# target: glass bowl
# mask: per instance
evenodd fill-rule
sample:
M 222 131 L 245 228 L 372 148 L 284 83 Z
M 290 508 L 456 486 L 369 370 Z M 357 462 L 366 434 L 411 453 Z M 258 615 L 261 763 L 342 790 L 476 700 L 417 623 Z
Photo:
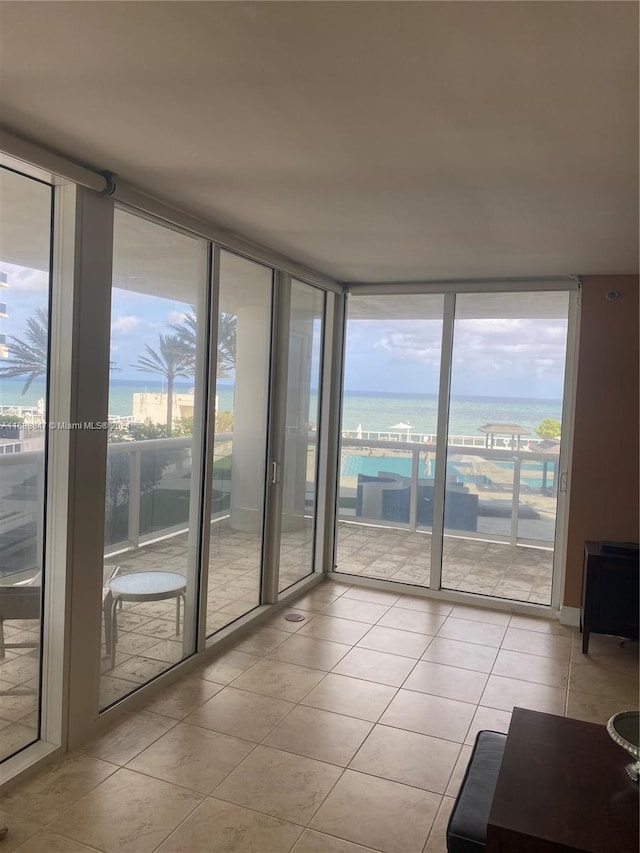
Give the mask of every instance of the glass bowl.
M 635 710 L 617 712 L 607 721 L 607 731 L 615 743 L 627 750 L 635 761 L 626 766 L 627 773 L 633 781 L 638 782 L 640 777 L 640 712 Z

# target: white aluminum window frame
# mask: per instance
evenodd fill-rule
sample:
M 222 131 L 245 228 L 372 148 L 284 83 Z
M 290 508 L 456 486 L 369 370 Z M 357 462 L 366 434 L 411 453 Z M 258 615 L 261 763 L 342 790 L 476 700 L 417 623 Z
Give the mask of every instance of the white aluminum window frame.
M 559 613 L 565 577 L 568 517 L 570 494 L 570 463 L 573 437 L 581 283 L 577 276 L 524 278 L 482 280 L 346 284 L 343 298 L 347 307 L 349 296 L 398 296 L 418 294 L 443 294 L 445 298 L 443 313 L 443 331 L 439 387 L 434 495 L 434 516 L 432 528 L 430 582 L 427 588 L 385 580 L 338 573 L 335 559 L 339 511 L 339 474 L 336 480 L 333 505 L 334 523 L 333 564 L 326 573 L 337 581 L 347 579 L 354 585 L 368 585 L 383 589 L 393 589 L 454 602 L 475 604 L 526 613 Z M 559 477 L 567 486 L 558 489 L 551 601 L 546 605 L 442 588 L 442 553 L 444 526 L 444 498 L 446 471 L 448 412 L 456 296 L 471 293 L 521 293 L 565 290 L 569 295 L 568 325 L 563 390 L 562 439 L 559 466 Z M 335 457 L 336 474 L 340 467 L 342 404 L 344 389 L 344 358 L 348 311 L 345 306 L 342 327 L 340 381 L 340 403 L 333 411 L 333 429 L 338 439 Z

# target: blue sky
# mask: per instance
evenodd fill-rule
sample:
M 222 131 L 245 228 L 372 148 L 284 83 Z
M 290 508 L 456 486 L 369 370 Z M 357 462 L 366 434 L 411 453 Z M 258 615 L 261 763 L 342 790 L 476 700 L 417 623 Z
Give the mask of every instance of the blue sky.
M 467 319 L 457 321 L 455 326 L 451 386 L 452 395 L 498 396 L 556 399 L 562 398 L 567 327 L 567 320 L 513 319 Z M 392 390 L 401 393 L 438 393 L 442 328 L 437 320 L 393 320 L 389 321 L 369 320 L 353 320 L 348 324 L 345 375 L 345 388 L 351 391 Z
M 168 334 L 170 323 L 180 323 L 191 308 L 188 304 L 115 288 L 112 292 L 112 324 L 111 360 L 118 369 L 114 376 L 124 379 L 137 379 L 145 376 L 148 382 L 151 377 L 136 370 L 134 366 L 139 355 L 143 354 L 145 343 L 156 348 L 159 333 Z M 0 331 L 19 338 L 23 336 L 27 319 L 40 307 L 47 308 L 48 288 L 48 276 L 46 272 L 1 263 L 0 271 L 7 273 L 9 287 L 0 289 L 0 300 L 7 303 L 8 318 L 0 321 Z
M 455 330 L 452 375 L 452 394 L 461 395 L 500 396 L 558 399 L 562 396 L 567 320 L 513 319 L 458 320 Z M 436 393 L 438 389 L 440 358 L 441 322 L 434 320 L 393 320 L 351 320 L 348 327 L 345 386 L 348 391 L 391 391 L 403 393 Z M 113 379 L 152 379 L 150 375 L 138 372 L 134 366 L 146 343 L 155 348 L 160 333 L 167 333 L 169 324 L 179 323 L 190 310 L 189 304 L 114 288 L 112 303 L 112 342 L 111 359 L 117 369 Z M 46 306 L 48 281 L 46 273 L 2 263 L 0 270 L 7 273 L 10 287 L 0 292 L 0 301 L 7 302 L 9 318 L 0 321 L 0 332 L 22 337 L 26 320 L 38 306 Z
M 170 324 L 181 323 L 186 315 L 192 311 L 189 304 L 114 288 L 112 292 L 111 353 L 111 362 L 117 369 L 114 375 L 114 379 L 152 379 L 150 374 L 142 373 L 135 368 L 138 356 L 145 354 L 145 343 L 157 350 L 158 338 L 160 334 L 171 334 Z

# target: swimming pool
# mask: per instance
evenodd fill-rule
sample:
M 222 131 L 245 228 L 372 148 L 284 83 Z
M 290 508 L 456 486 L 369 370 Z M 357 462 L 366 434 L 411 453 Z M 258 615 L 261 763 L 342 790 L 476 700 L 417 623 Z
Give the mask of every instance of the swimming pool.
M 353 455 L 348 455 L 342 460 L 341 475 L 351 477 L 360 474 L 377 477 L 380 471 L 392 473 L 404 477 L 411 477 L 412 458 Z
M 411 457 L 385 456 L 375 456 L 350 454 L 343 457 L 340 476 L 355 477 L 359 474 L 370 476 L 379 476 L 380 472 L 393 474 L 408 478 L 412 477 L 412 461 Z M 491 485 L 491 475 L 470 473 L 466 465 L 447 462 L 447 476 L 465 484 L 482 484 Z M 540 489 L 543 481 L 543 471 L 544 461 L 522 462 L 521 471 L 521 483 L 534 489 Z M 551 462 L 547 462 L 546 488 L 552 488 L 555 482 L 555 465 Z M 508 461 L 491 462 L 498 468 L 508 471 L 513 471 L 513 463 Z M 421 459 L 419 475 L 421 479 L 426 479 L 425 462 Z M 434 468 L 432 463 L 432 473 Z

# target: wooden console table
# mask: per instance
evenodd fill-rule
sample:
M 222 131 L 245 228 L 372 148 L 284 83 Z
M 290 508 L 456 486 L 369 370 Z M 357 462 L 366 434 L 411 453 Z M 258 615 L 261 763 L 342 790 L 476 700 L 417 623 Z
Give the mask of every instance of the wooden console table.
M 516 708 L 513 713 L 487 829 L 486 853 L 627 853 L 637 853 L 639 832 L 639 787 L 627 777 L 625 766 L 630 760 L 629 754 L 613 742 L 604 726 L 538 712 Z

